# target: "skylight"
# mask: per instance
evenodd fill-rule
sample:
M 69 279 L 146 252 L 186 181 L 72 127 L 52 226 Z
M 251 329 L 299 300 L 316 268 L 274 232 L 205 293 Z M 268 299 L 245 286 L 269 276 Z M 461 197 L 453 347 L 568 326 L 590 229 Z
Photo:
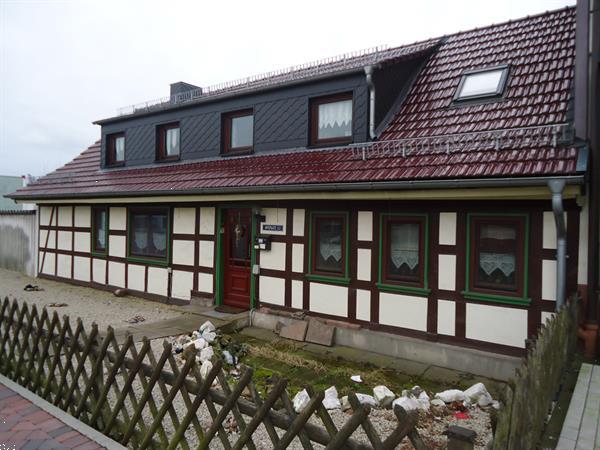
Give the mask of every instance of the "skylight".
M 461 101 L 475 99 L 501 96 L 505 88 L 508 72 L 508 66 L 497 67 L 482 69 L 471 70 L 464 72 L 455 95 L 454 101 Z

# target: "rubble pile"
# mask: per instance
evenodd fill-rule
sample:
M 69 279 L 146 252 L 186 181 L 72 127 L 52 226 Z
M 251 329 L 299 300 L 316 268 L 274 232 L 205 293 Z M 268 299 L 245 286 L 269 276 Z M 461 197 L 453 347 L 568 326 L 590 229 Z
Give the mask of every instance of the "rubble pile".
M 455 413 L 456 418 L 467 418 L 469 410 L 475 408 L 487 409 L 491 408 L 500 409 L 499 401 L 494 400 L 483 383 L 477 383 L 464 391 L 453 389 L 434 394 L 433 399 L 421 388 L 415 385 L 411 390 L 404 389 L 399 397 L 387 387 L 383 385 L 376 386 L 373 390 L 373 395 L 362 393 L 355 393 L 359 403 L 375 408 L 384 409 L 391 409 L 398 404 L 407 411 L 428 411 L 432 408 L 447 408 Z M 330 410 L 334 409 L 349 410 L 351 406 L 346 395 L 339 399 L 336 386 L 332 386 L 325 391 L 323 403 L 326 409 Z M 308 392 L 304 389 L 297 393 L 293 400 L 294 409 L 298 414 L 309 402 L 310 398 Z
M 206 377 L 212 368 L 215 355 L 223 360 L 230 375 L 235 377 L 239 375 L 239 359 L 246 354 L 245 346 L 233 343 L 225 336 L 218 331 L 212 322 L 207 320 L 196 330 L 189 334 L 178 336 L 174 338 L 173 346 L 175 354 L 181 354 L 184 359 L 188 358 L 192 354 L 191 349 L 195 349 L 195 355 L 196 359 L 200 365 L 200 373 L 202 377 Z

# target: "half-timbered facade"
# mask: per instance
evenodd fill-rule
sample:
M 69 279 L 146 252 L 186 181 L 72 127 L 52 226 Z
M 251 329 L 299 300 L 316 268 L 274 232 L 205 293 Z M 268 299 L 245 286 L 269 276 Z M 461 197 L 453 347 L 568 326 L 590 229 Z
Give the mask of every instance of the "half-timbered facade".
M 525 343 L 566 294 L 587 291 L 587 199 L 585 193 L 586 145 L 574 139 L 570 111 L 573 100 L 575 9 L 566 9 L 397 48 L 370 51 L 254 78 L 239 83 L 203 89 L 177 82 L 167 100 L 128 108 L 119 116 L 99 121 L 102 138 L 67 165 L 11 195 L 13 199 L 39 203 L 39 276 L 106 289 L 126 288 L 139 295 L 163 301 L 186 304 L 194 296 L 245 309 L 265 306 L 355 323 L 362 327 L 513 355 L 523 354 Z M 560 248 L 566 235 L 566 270 L 561 271 Z

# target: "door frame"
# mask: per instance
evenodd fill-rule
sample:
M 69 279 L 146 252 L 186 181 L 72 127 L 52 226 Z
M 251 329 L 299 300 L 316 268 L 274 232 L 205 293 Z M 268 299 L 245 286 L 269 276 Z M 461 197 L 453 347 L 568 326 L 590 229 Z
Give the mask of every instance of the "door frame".
M 223 228 L 224 211 L 230 209 L 250 209 L 251 213 L 251 238 L 250 254 L 251 258 L 250 265 L 250 309 L 254 309 L 256 302 L 256 276 L 253 272 L 253 268 L 256 263 L 256 250 L 254 246 L 256 235 L 256 217 L 253 211 L 257 206 L 245 203 L 234 203 L 224 206 L 217 206 L 216 221 L 217 245 L 215 271 L 215 304 L 219 306 L 223 305 L 224 295 L 224 259 L 223 254 L 224 248 L 222 228 Z

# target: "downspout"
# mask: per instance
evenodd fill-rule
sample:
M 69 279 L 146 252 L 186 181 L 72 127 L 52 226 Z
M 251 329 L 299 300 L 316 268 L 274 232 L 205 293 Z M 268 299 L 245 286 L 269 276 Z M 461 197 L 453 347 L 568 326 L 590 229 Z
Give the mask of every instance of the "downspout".
M 369 90 L 369 135 L 371 140 L 376 140 L 375 127 L 375 108 L 376 92 L 374 83 L 373 78 L 374 66 L 369 65 L 364 67 L 364 71 L 366 75 L 366 80 Z
M 548 180 L 548 186 L 552 194 L 552 207 L 556 226 L 557 244 L 557 252 L 556 256 L 557 262 L 556 285 L 556 311 L 559 311 L 565 303 L 566 289 L 566 260 L 567 256 L 566 251 L 567 247 L 566 236 L 566 229 L 564 216 L 563 199 L 562 194 L 565 187 L 565 181 L 561 179 Z

